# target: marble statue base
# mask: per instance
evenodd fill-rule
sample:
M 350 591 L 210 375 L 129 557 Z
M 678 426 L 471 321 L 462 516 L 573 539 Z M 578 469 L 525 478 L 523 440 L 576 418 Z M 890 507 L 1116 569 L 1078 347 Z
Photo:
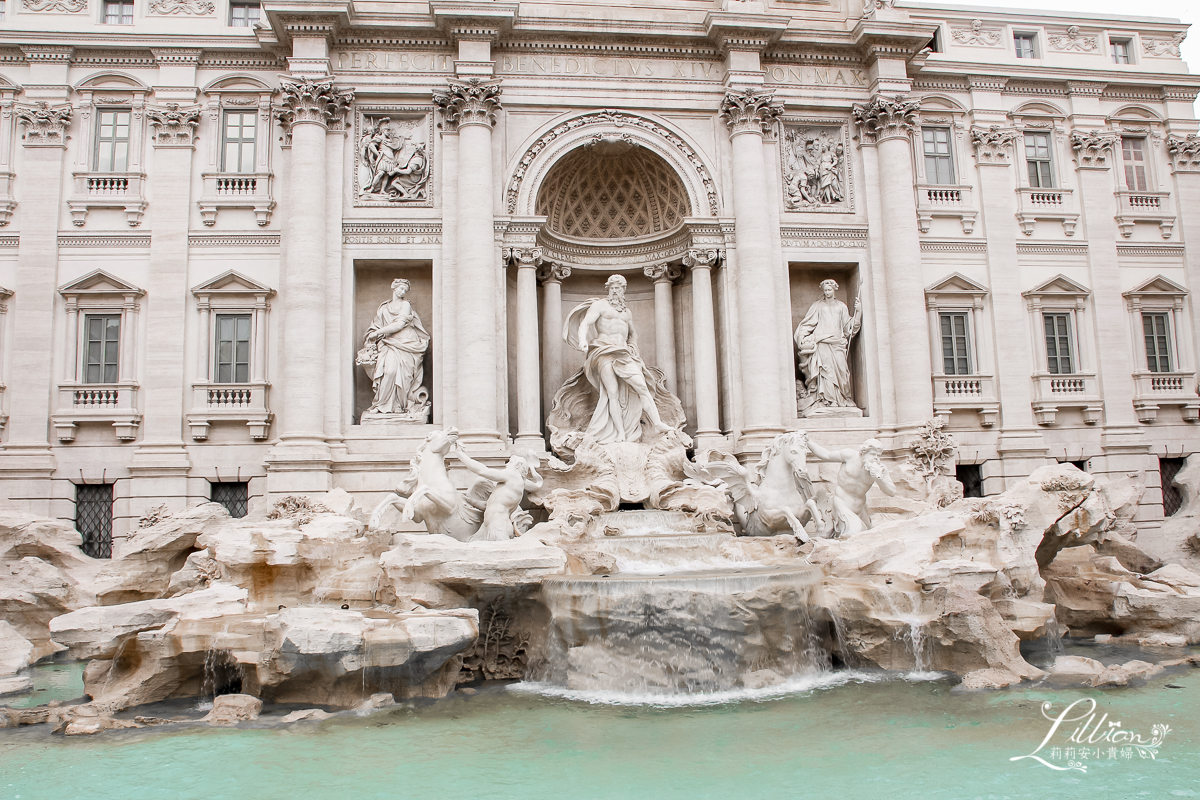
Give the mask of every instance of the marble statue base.
M 808 409 L 801 413 L 802 418 L 859 418 L 863 416 L 862 409 L 855 407 L 836 407 L 816 406 Z
M 363 412 L 360 418 L 360 424 L 366 425 L 371 424 L 395 423 L 421 425 L 429 423 L 430 405 L 425 405 L 411 411 L 402 413 L 387 413 L 371 411 L 370 410 Z

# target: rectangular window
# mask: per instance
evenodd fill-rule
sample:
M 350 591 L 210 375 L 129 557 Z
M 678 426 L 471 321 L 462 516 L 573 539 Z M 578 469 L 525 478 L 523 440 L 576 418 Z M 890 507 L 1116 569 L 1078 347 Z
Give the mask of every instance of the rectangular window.
M 232 2 L 230 8 L 230 26 L 237 27 L 252 27 L 260 20 L 260 4 L 256 2 L 251 3 L 247 2 Z
M 224 119 L 222 172 L 234 173 L 254 173 L 256 164 L 255 148 L 257 111 L 226 111 Z
M 215 481 L 211 483 L 211 502 L 222 504 L 232 517 L 237 518 L 245 517 L 248 512 L 248 482 Z
M 955 179 L 950 146 L 950 130 L 946 128 L 922 128 L 922 134 L 927 182 L 934 184 L 953 184 Z
M 85 554 L 93 558 L 108 559 L 112 554 L 113 484 L 109 483 L 76 485 L 76 528 L 82 536 L 81 548 Z
M 1113 62 L 1117 64 L 1131 64 L 1130 54 L 1131 50 L 1129 39 L 1115 39 L 1110 41 L 1110 50 Z
M 944 367 L 944 375 L 967 375 L 972 374 L 969 352 L 969 335 L 967 313 L 941 313 L 939 317 Z
M 1143 192 L 1148 191 L 1144 139 L 1139 137 L 1122 137 L 1122 158 L 1124 167 L 1126 187 L 1130 191 L 1136 191 Z
M 120 0 L 105 0 L 104 5 L 104 23 L 114 25 L 133 25 L 133 13 L 134 5 L 132 1 Z
M 237 315 L 216 315 L 216 383 L 249 383 L 249 365 L 251 318 L 247 313 Z
M 1028 59 L 1036 58 L 1036 35 L 1032 33 L 1014 33 L 1014 45 L 1017 58 Z
M 1072 351 L 1070 314 L 1060 313 L 1046 313 L 1044 317 L 1044 321 L 1048 362 L 1048 373 L 1053 374 L 1073 374 Z
M 1183 494 L 1175 483 L 1175 478 L 1186 463 L 1186 458 L 1160 458 L 1160 477 L 1164 516 L 1173 516 L 1182 508 L 1184 499 Z
M 1170 349 L 1168 313 L 1151 313 L 1145 312 L 1142 314 L 1148 369 L 1152 372 L 1172 372 Z
M 1054 188 L 1050 137 L 1049 133 L 1037 133 L 1029 132 L 1024 134 L 1025 152 L 1028 170 L 1029 184 L 1031 188 Z
M 977 465 L 955 464 L 956 478 L 963 486 L 963 498 L 983 498 L 982 485 L 982 476 L 981 465 Z
M 130 123 L 131 111 L 127 109 L 98 109 L 97 120 L 94 163 L 96 172 L 118 173 L 127 171 L 130 134 Z
M 119 378 L 119 349 L 120 315 L 85 315 L 84 355 L 84 383 L 116 383 Z

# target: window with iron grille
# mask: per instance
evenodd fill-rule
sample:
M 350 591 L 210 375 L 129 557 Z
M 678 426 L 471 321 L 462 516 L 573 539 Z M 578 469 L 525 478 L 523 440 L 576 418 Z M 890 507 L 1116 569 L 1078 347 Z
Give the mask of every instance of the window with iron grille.
M 1186 458 L 1160 458 L 1160 476 L 1164 515 L 1171 516 L 1177 513 L 1182 507 L 1184 498 L 1181 492 L 1175 485 L 1173 481 L 1186 462 Z
M 1127 39 L 1115 39 L 1110 41 L 1110 50 L 1113 62 L 1117 64 L 1131 64 L 1131 53 L 1130 41 Z
M 1049 133 L 1038 133 L 1025 133 L 1024 137 L 1026 161 L 1028 170 L 1029 184 L 1031 188 L 1054 188 L 1050 139 Z
M 1147 365 L 1150 372 L 1171 372 L 1171 364 L 1168 314 L 1143 312 L 1142 316 L 1146 349 Z
M 257 111 L 226 111 L 224 118 L 222 171 L 230 173 L 254 173 L 256 165 L 256 156 L 255 152 Z
M 103 20 L 105 24 L 120 25 L 132 25 L 134 4 L 123 0 L 106 0 L 104 4 L 104 15 Z
M 216 383 L 247 383 L 250 379 L 249 363 L 250 351 L 251 316 L 247 314 L 227 315 L 216 315 Z
M 1071 323 L 1070 314 L 1060 313 L 1045 313 L 1044 317 L 1048 370 L 1049 374 L 1070 374 L 1074 373 L 1072 358 Z
M 85 329 L 83 383 L 116 383 L 119 379 L 119 353 L 120 315 L 85 315 Z
M 973 374 L 971 366 L 970 351 L 970 340 L 967 314 L 957 312 L 939 313 L 939 320 L 942 343 L 944 375 L 966 375 Z
M 97 121 L 94 157 L 95 170 L 99 172 L 125 172 L 128 168 L 128 156 L 130 136 L 130 123 L 131 111 L 127 109 L 99 109 L 97 113 Z
M 223 505 L 232 517 L 239 518 L 246 516 L 248 512 L 248 482 L 212 481 L 211 486 L 211 501 Z
M 230 4 L 230 26 L 237 27 L 252 27 L 259 21 L 261 10 L 259 3 L 235 2 Z
M 1124 168 L 1126 188 L 1130 191 L 1148 192 L 1148 185 L 1144 145 L 1145 141 L 1142 137 L 1122 137 L 1122 159 Z
M 983 497 L 982 486 L 982 476 L 981 465 L 958 464 L 955 468 L 956 472 L 956 478 L 963 486 L 963 497 L 968 498 L 976 498 Z
M 100 484 L 82 484 L 76 486 L 76 528 L 82 536 L 81 548 L 84 553 L 94 558 L 111 558 L 112 551 L 113 485 L 109 483 Z
M 1014 47 L 1017 58 L 1028 59 L 1036 58 L 1036 35 L 1032 33 L 1014 33 Z
M 936 184 L 953 184 L 955 179 L 951 151 L 949 128 L 936 128 L 922 127 L 923 148 L 925 160 L 926 178 L 929 183 Z

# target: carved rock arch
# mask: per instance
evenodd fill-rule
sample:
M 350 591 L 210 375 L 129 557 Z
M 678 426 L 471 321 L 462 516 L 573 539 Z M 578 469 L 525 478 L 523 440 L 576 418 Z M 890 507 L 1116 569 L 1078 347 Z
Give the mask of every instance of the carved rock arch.
M 720 204 L 714 171 L 691 142 L 666 124 L 649 116 L 625 111 L 606 109 L 572 113 L 559 118 L 533 137 L 512 169 L 506 187 L 506 205 L 508 213 L 526 216 L 535 216 L 537 196 L 552 166 L 573 150 L 594 142 L 617 141 L 640 146 L 660 157 L 672 168 L 687 190 L 690 209 L 698 216 L 719 216 Z

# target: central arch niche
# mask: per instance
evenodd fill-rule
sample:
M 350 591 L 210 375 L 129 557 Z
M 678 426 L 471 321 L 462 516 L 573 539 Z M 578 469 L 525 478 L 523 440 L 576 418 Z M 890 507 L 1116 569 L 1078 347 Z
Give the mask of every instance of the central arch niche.
M 555 234 L 578 239 L 618 240 L 660 236 L 679 228 L 691 212 L 687 190 L 675 170 L 658 155 L 644 148 L 621 141 L 602 141 L 572 150 L 551 168 L 537 195 L 536 213 L 547 218 L 546 227 Z

